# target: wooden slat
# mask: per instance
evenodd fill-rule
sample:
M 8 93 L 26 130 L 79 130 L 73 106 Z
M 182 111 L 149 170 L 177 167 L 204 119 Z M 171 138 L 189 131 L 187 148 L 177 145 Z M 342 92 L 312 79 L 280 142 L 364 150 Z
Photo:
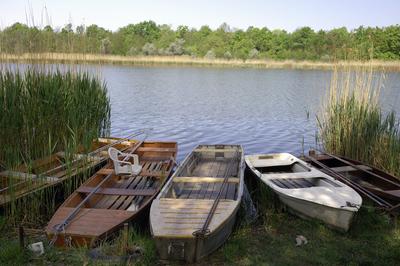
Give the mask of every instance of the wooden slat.
M 95 192 L 95 194 L 113 195 L 128 196 L 148 196 L 152 195 L 157 191 L 153 189 L 130 189 L 110 188 L 102 188 Z M 93 191 L 94 187 L 85 187 L 83 186 L 79 188 L 78 187 L 77 192 L 84 193 L 89 193 Z
M 172 153 L 176 152 L 176 148 L 168 148 L 152 147 L 141 147 L 137 149 L 137 152 L 158 152 L 162 153 L 163 152 Z
M 220 188 L 221 190 L 222 183 L 215 183 L 213 192 L 212 193 L 210 197 L 212 199 L 216 199 L 218 195 Z
M 194 149 L 193 152 L 237 152 L 240 150 L 236 149 L 226 148 L 227 149 L 222 148 L 222 149 L 204 148 L 199 148 L 201 149 Z
M 188 183 L 183 183 L 182 188 L 183 189 L 180 189 L 179 193 L 178 198 L 183 199 L 187 199 L 189 196 L 192 190 L 192 185 L 191 183 L 187 184 Z
M 66 235 L 67 234 L 85 236 L 100 236 L 131 217 L 133 214 L 125 211 L 114 210 L 94 209 L 88 209 L 84 208 L 79 211 L 79 214 L 73 219 L 69 225 L 65 230 Z M 47 232 L 52 232 L 55 225 L 60 223 L 75 209 L 71 207 L 61 207 L 55 214 L 51 220 L 47 227 Z
M 204 199 L 205 197 L 205 195 L 207 191 L 210 184 L 211 183 L 202 183 L 201 186 L 200 192 L 198 196 L 199 199 Z
M 284 186 L 282 187 L 284 188 L 290 188 L 288 185 L 282 182 L 278 179 L 271 179 L 272 182 L 276 185 L 280 187 Z
M 167 172 L 166 171 L 162 172 L 164 171 L 142 171 L 140 174 L 140 175 L 145 176 L 150 176 L 158 178 L 161 177 L 165 177 L 167 176 Z
M 236 185 L 231 183 L 228 184 L 228 189 L 226 197 L 226 199 L 230 199 L 233 200 L 235 199 L 236 189 Z
M 99 170 L 96 174 L 101 175 L 107 175 L 111 174 L 114 170 L 115 169 L 107 168 L 103 168 Z
M 333 167 L 330 169 L 336 172 L 344 172 L 357 171 L 359 170 L 351 166 L 343 166 L 339 167 Z M 369 171 L 373 170 L 372 168 L 364 165 L 355 165 L 358 167 L 364 170 L 368 170 Z
M 165 171 L 146 171 L 148 170 L 144 169 L 144 165 L 143 163 L 143 168 L 139 175 L 144 176 L 164 177 L 167 175 Z M 114 170 L 115 169 L 107 168 L 102 168 L 95 174 L 102 175 L 107 175 L 111 174 Z
M 187 183 L 222 183 L 224 180 L 224 178 L 218 177 L 175 177 L 173 180 L 174 183 L 182 182 Z M 239 178 L 231 177 L 232 178 L 228 178 L 228 183 L 239 183 Z
M 105 195 L 95 204 L 96 208 L 102 208 L 107 209 L 121 196 L 117 196 Z M 132 176 L 127 179 L 122 179 L 117 182 L 117 183 L 112 186 L 115 188 L 128 188 L 129 184 L 136 182 L 141 177 L 136 176 Z
M 118 208 L 122 210 L 129 209 L 132 205 L 132 203 L 135 208 L 139 208 L 141 203 L 142 200 L 143 202 L 143 197 L 137 197 L 132 196 L 128 197 L 125 197 L 123 204 L 118 207 Z M 139 188 L 146 188 L 143 186 L 147 184 L 147 188 L 150 188 L 154 183 L 156 184 L 152 178 L 146 177 L 148 178 L 144 178 L 142 183 L 137 185 L 136 187 Z M 150 171 L 153 170 L 157 171 L 161 170 L 163 166 L 163 162 L 151 162 L 148 164 L 150 164 L 148 168 Z M 147 196 L 151 196 L 153 195 L 149 195 Z M 156 189 L 153 190 L 157 191 Z
M 128 183 L 124 184 L 124 186 L 123 187 L 127 189 L 135 189 L 140 182 L 142 182 L 145 177 L 139 176 L 137 176 L 133 182 Z M 113 209 L 118 209 L 125 200 L 127 198 L 125 197 L 120 196 L 120 197 L 115 198 L 115 200 L 112 204 L 108 206 L 108 208 Z

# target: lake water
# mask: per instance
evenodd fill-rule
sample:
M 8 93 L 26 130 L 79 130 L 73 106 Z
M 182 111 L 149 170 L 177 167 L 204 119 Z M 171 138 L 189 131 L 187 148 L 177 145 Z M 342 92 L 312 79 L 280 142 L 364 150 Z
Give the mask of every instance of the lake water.
M 110 65 L 83 65 L 78 67 L 90 71 L 104 79 L 107 85 L 112 107 L 111 116 L 112 136 L 123 137 L 140 128 L 153 128 L 147 139 L 154 140 L 172 140 L 178 142 L 178 160 L 182 160 L 194 147 L 200 144 L 242 144 L 246 154 L 256 153 L 289 152 L 296 154 L 315 146 L 317 129 L 316 114 L 320 111 L 327 94 L 331 76 L 331 71 L 307 70 L 230 69 L 214 68 L 168 67 L 141 67 Z M 394 110 L 400 115 L 400 73 L 386 73 L 385 85 L 381 95 L 381 103 L 384 111 Z M 25 69 L 26 65 L 20 64 L 10 66 Z
M 107 83 L 112 106 L 112 135 L 125 136 L 137 128 L 154 128 L 147 139 L 177 141 L 179 145 L 178 159 L 182 160 L 197 144 L 227 144 L 231 143 L 243 145 L 246 154 L 262 152 L 290 152 L 298 155 L 303 148 L 308 149 L 315 146 L 316 124 L 315 117 L 325 99 L 331 75 L 330 71 L 290 70 L 236 69 L 159 67 L 104 66 L 96 67 L 97 71 Z M 382 95 L 385 110 L 395 109 L 400 113 L 400 73 L 386 73 L 385 88 Z

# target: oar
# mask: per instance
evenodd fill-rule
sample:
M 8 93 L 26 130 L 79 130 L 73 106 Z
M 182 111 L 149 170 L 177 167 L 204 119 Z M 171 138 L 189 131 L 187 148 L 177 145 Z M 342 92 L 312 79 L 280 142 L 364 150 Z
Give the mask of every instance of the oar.
M 118 140 L 100 148 L 87 154 L 87 156 L 92 156 L 92 155 L 100 152 L 101 151 L 130 139 L 133 137 L 140 135 L 147 132 L 153 129 L 149 128 L 151 129 L 146 129 L 138 130 L 126 137 Z M 47 171 L 40 174 L 40 176 L 44 176 L 49 174 L 57 170 L 62 169 L 66 167 L 67 163 L 64 163 L 64 164 L 48 170 Z M 14 187 L 25 183 L 27 181 L 25 180 L 20 182 L 19 182 L 5 188 L 1 189 L 0 188 L 0 193 L 2 193 Z M 83 159 L 85 157 L 81 157 L 72 161 L 72 164 L 77 162 Z M 101 162 L 107 159 L 105 158 L 104 158 L 99 162 Z
M 231 169 L 237 159 L 236 156 L 237 152 L 236 150 L 235 156 L 233 156 L 231 160 L 230 160 L 227 168 L 224 174 L 224 179 L 216 197 L 210 210 L 205 221 L 205 222 L 200 230 L 193 232 L 193 235 L 197 237 L 202 237 L 208 233 L 208 227 L 212 219 L 220 200 L 222 193 L 222 192 L 227 184 L 228 184 L 229 176 Z
M 58 238 L 58 234 L 66 228 L 72 220 L 77 214 L 84 205 L 100 188 L 101 186 L 113 176 L 114 172 L 113 170 L 112 172 L 103 179 L 79 204 L 75 208 L 64 220 L 63 222 L 54 226 L 54 231 L 55 233 L 53 238 L 50 244 L 53 245 L 57 239 Z M 128 154 L 132 154 L 141 146 L 145 139 L 144 139 L 138 143 Z M 126 161 L 126 160 L 131 157 L 127 156 L 121 161 Z
M 108 148 L 123 142 L 132 138 L 133 137 L 146 133 L 148 129 L 142 129 L 144 130 L 139 130 L 126 137 L 113 142 L 105 146 L 98 148 L 98 149 L 87 154 L 86 157 L 87 157 L 93 156 L 93 155 L 98 153 Z M 64 168 L 67 164 L 68 163 L 66 163 L 57 167 L 50 169 L 47 171 L 40 174 L 41 175 L 46 175 L 56 170 Z M 84 157 L 80 157 L 82 158 L 75 159 L 75 160 L 71 162 L 72 164 L 78 161 L 83 160 Z M 102 161 L 106 160 L 106 158 L 104 158 L 100 161 Z
M 332 154 L 326 153 L 327 152 L 318 151 L 321 153 L 349 165 L 354 168 L 358 170 L 362 171 L 371 175 L 377 178 L 385 181 L 400 188 L 400 184 L 387 179 L 370 171 L 366 169 L 364 169 L 346 160 Z
M 348 179 L 348 178 L 341 174 L 333 170 L 324 164 L 320 162 L 314 158 L 306 155 L 304 155 L 304 157 L 313 162 L 322 168 L 329 174 L 338 179 L 342 181 L 353 188 L 367 197 L 382 207 L 388 208 L 392 206 L 392 205 L 364 188 L 358 184 Z
M 198 249 L 199 239 L 203 238 L 210 232 L 208 228 L 210 224 L 218 205 L 223 191 L 228 182 L 230 172 L 233 165 L 236 160 L 236 156 L 238 152 L 236 151 L 235 155 L 232 158 L 229 163 L 225 173 L 224 174 L 224 179 L 222 184 L 218 192 L 216 199 L 215 199 L 211 208 L 201 229 L 196 231 L 192 233 L 195 238 L 196 243 L 195 244 L 195 254 L 197 260 L 199 258 Z

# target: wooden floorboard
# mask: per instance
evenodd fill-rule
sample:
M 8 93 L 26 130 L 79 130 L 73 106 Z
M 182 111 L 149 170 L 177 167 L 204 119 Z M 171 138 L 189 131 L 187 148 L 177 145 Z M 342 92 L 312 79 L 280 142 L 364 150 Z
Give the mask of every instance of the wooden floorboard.
M 127 197 L 125 196 L 120 196 L 107 208 L 112 209 L 118 209 L 122 203 L 126 200 Z M 139 178 L 127 186 L 128 189 L 134 189 L 138 188 L 140 184 L 145 182 L 147 178 L 142 176 L 141 175 L 139 180 Z
M 108 209 L 119 197 L 120 196 L 105 196 L 96 204 L 96 208 Z M 120 179 L 122 180 L 118 183 L 119 184 L 112 187 L 119 188 L 125 188 L 129 187 L 130 183 L 137 182 L 137 180 L 141 178 L 138 176 L 132 176 L 127 179 Z
M 236 184 L 228 183 L 227 186 L 228 184 L 227 196 L 226 194 L 226 199 L 229 199 L 234 200 L 235 198 Z
M 210 184 L 211 183 L 202 183 L 201 186 L 200 192 L 198 196 L 199 199 L 204 199 L 205 197 L 205 195 L 207 191 Z
M 214 190 L 211 195 L 211 199 L 216 199 L 223 183 L 215 183 Z
M 97 201 L 93 207 L 93 208 L 97 208 L 101 209 L 104 208 L 104 203 L 106 203 L 108 199 L 108 197 L 112 197 L 110 196 L 108 196 L 104 195 L 101 199 Z M 116 184 L 114 184 L 113 188 L 123 188 L 123 185 L 124 181 L 122 180 L 118 180 Z M 132 179 L 134 178 L 132 177 L 131 177 Z
M 130 207 L 131 203 L 135 203 L 139 209 L 140 205 L 145 197 L 141 196 L 130 196 L 132 197 L 127 197 L 124 202 L 119 208 L 119 209 L 124 210 Z M 145 189 L 153 188 L 153 190 L 157 191 L 158 185 L 157 187 L 153 186 L 158 183 L 155 178 L 154 178 L 150 176 L 146 177 L 146 183 L 145 181 L 143 185 L 140 185 L 136 186 Z M 152 164 L 156 166 L 151 166 L 148 168 L 152 171 L 156 171 L 158 172 L 164 169 L 166 165 L 162 162 L 155 162 Z M 150 196 L 152 195 L 147 195 Z

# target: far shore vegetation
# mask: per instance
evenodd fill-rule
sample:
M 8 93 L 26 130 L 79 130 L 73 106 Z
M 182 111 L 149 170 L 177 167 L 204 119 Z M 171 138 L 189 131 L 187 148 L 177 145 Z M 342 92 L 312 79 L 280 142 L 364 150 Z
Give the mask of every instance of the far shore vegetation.
M 281 69 L 307 69 L 332 70 L 336 68 L 361 67 L 371 67 L 379 71 L 380 70 L 400 72 L 400 60 L 393 60 L 389 61 L 377 60 L 360 61 L 352 60 L 344 60 L 331 62 L 327 61 L 293 60 L 245 59 L 247 60 L 216 58 L 212 59 L 193 57 L 185 55 L 178 56 L 142 55 L 129 56 L 105 54 L 88 54 L 66 53 L 24 53 L 22 54 L 0 54 L 0 62 L 8 62 L 47 63 L 51 64 L 55 63 L 78 64 L 113 64 L 143 66 L 183 66 L 206 67 L 239 68 Z
M 214 30 L 207 26 L 203 26 L 198 29 L 185 26 L 179 26 L 175 29 L 168 25 L 159 25 L 152 21 L 144 21 L 136 24 L 130 24 L 120 28 L 116 31 L 111 31 L 96 25 L 81 25 L 75 26 L 68 24 L 62 27 L 54 28 L 49 25 L 40 26 L 17 23 L 0 30 L 0 59 L 34 57 L 38 54 L 53 54 L 49 58 L 69 61 L 73 61 L 83 55 L 90 61 L 139 64 L 154 64 L 158 63 L 196 65 L 243 66 L 281 68 L 291 67 L 296 68 L 331 68 L 332 64 L 345 61 L 351 64 L 373 60 L 376 65 L 383 66 L 389 65 L 389 69 L 400 69 L 400 25 L 394 25 L 386 27 L 360 27 L 350 30 L 344 27 L 330 30 L 322 30 L 316 31 L 308 27 L 302 27 L 290 33 L 284 30 L 272 30 L 265 28 L 250 27 L 245 30 L 233 28 L 225 23 Z

